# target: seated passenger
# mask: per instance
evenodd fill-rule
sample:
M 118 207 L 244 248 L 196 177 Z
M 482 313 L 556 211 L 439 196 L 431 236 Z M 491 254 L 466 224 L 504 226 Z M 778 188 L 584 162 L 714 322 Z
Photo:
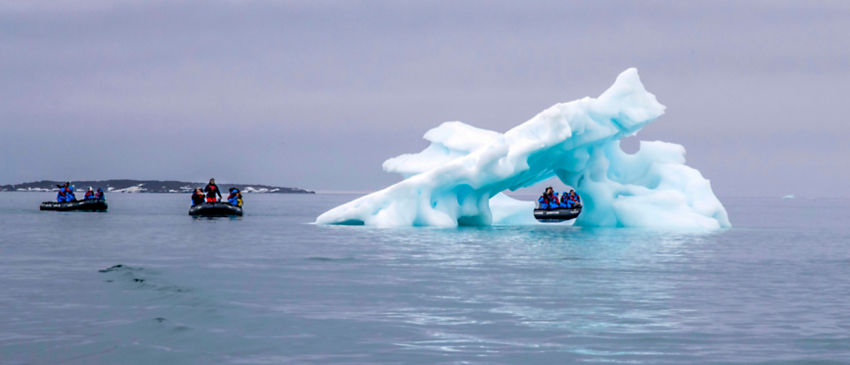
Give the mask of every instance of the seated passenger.
M 57 202 L 61 203 L 65 202 L 66 198 L 66 189 L 64 184 L 57 185 L 58 189 L 59 188 L 57 195 Z
M 65 185 L 66 189 L 66 202 L 72 202 L 77 200 L 74 193 L 74 187 L 70 185 L 71 184 L 67 181 Z
M 89 187 L 84 196 L 84 200 L 94 199 L 95 197 L 95 195 L 93 189 L 90 187 Z
M 234 206 L 241 207 L 243 202 L 241 193 L 238 189 L 234 187 L 229 190 L 230 194 L 227 199 L 229 204 Z
M 572 205 L 580 207 L 582 205 L 581 202 L 580 196 L 573 190 L 570 190 L 570 200 L 572 201 Z
M 550 201 L 549 209 L 558 209 L 560 206 L 560 202 L 558 198 L 558 192 L 552 192 Z
M 195 206 L 204 203 L 205 198 L 205 194 L 201 188 L 196 188 L 191 198 L 192 202 L 192 206 Z
M 560 207 L 563 208 L 571 208 L 573 204 L 573 202 L 570 198 L 570 197 L 569 193 L 565 191 L 562 194 Z
M 539 208 L 537 209 L 548 209 L 548 201 L 545 193 L 538 198 Z
M 539 204 L 539 209 L 549 209 L 550 205 L 552 202 L 552 189 L 551 187 L 547 187 L 544 192 L 538 200 Z
M 100 188 L 98 188 L 96 193 L 95 196 L 96 199 L 105 199 L 104 193 L 102 189 Z

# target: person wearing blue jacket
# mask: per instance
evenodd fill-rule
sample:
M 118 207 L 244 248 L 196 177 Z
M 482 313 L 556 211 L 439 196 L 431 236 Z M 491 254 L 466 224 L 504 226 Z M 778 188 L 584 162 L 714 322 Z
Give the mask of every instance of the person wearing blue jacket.
M 560 205 L 561 208 L 571 208 L 573 204 L 573 200 L 570 200 L 570 196 L 568 192 L 564 191 L 562 194 Z
M 74 193 L 74 187 L 69 184 L 71 183 L 67 182 L 66 183 L 66 201 L 68 202 L 72 202 L 77 200 Z
M 62 185 L 56 185 L 59 189 L 57 193 L 57 202 L 61 203 L 66 201 L 67 191 L 65 186 L 64 184 Z
M 538 200 L 540 209 L 549 209 L 555 207 L 557 207 L 557 203 L 553 196 L 553 187 L 547 187 L 543 194 Z
M 227 199 L 229 204 L 234 206 L 241 207 L 242 205 L 242 197 L 241 193 L 237 188 L 233 187 L 229 190 L 230 194 Z
M 98 199 L 105 199 L 104 193 L 102 189 L 100 188 L 98 188 L 96 193 L 95 194 L 95 198 Z
M 571 201 L 573 206 L 580 206 L 581 204 L 581 199 L 579 195 L 573 190 L 571 190 L 569 194 L 570 198 L 570 202 Z

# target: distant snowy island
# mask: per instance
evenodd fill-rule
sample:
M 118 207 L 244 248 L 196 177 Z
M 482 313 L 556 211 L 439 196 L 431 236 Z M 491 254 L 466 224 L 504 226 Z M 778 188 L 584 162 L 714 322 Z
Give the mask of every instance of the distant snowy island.
M 197 187 L 203 188 L 207 183 L 193 182 L 146 180 L 105 180 L 101 181 L 70 181 L 77 191 L 85 191 L 89 186 L 95 189 L 100 188 L 109 193 L 190 193 Z M 269 186 L 256 184 L 219 184 L 223 192 L 228 191 L 231 187 L 235 187 L 244 193 L 315 194 L 315 192 L 298 188 Z M 47 192 L 59 190 L 56 186 L 64 182 L 44 180 L 13 185 L 0 185 L 0 191 L 39 192 Z

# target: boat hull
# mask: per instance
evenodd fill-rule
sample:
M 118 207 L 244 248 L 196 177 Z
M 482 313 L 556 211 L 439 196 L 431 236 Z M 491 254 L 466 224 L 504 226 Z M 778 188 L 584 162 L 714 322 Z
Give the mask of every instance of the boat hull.
M 547 209 L 534 209 L 534 217 L 539 221 L 549 223 L 557 222 L 561 222 L 574 219 L 580 215 L 581 211 L 581 207 L 575 208 L 569 208 Z
M 243 208 L 235 206 L 225 203 L 217 202 L 215 203 L 204 203 L 191 207 L 189 211 L 189 216 L 202 217 L 224 217 L 243 216 Z
M 86 199 L 84 200 L 80 200 L 69 202 L 61 202 L 63 203 L 49 201 L 41 203 L 40 210 L 49 211 L 73 211 L 96 212 L 106 212 L 108 208 L 108 205 L 104 199 Z

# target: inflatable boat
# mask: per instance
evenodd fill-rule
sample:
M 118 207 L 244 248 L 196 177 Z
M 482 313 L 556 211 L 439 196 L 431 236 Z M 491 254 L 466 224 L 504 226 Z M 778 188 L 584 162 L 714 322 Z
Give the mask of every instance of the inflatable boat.
M 534 209 L 534 216 L 538 221 L 546 223 L 555 223 L 575 219 L 581 212 L 581 206 L 578 206 L 570 208 L 544 209 Z
M 104 212 L 108 210 L 108 205 L 105 199 L 86 199 L 84 200 L 79 200 L 68 202 L 56 202 L 52 201 L 44 202 L 40 205 L 40 210 L 53 211 L 75 211 L 98 212 Z
M 189 216 L 204 217 L 224 217 L 243 216 L 243 208 L 226 203 L 218 202 L 212 203 L 206 202 L 201 204 L 191 207 L 189 211 Z

